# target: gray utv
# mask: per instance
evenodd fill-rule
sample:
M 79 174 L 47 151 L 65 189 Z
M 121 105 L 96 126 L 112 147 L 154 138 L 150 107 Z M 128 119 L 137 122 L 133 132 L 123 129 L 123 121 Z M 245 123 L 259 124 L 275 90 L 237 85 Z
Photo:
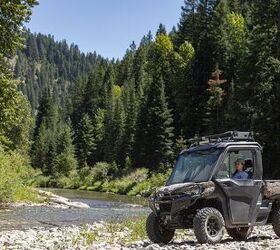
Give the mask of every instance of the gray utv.
M 253 226 L 259 226 L 271 223 L 276 234 L 280 238 L 280 181 L 272 180 L 266 181 L 262 180 L 263 169 L 262 162 L 262 147 L 254 141 L 253 134 L 249 132 L 230 131 L 222 134 L 208 136 L 197 139 L 190 148 L 180 153 L 173 170 L 166 184 L 150 197 L 149 204 L 152 211 L 147 219 L 146 228 L 149 239 L 155 243 L 167 243 L 171 241 L 176 229 L 187 229 L 192 228 L 199 243 L 207 243 L 214 244 L 221 241 L 226 228 L 229 235 L 236 240 L 245 240 L 251 233 Z M 244 170 L 247 174 L 247 179 L 236 179 L 232 178 L 234 171 L 234 162 L 240 158 L 244 159 Z

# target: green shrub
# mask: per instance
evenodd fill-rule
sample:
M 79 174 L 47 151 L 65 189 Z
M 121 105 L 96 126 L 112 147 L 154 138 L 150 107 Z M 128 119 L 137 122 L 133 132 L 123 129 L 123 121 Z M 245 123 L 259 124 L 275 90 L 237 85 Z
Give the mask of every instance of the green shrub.
M 79 170 L 79 174 L 80 180 L 83 184 L 84 183 L 86 179 L 90 174 L 90 168 L 87 166 L 84 167 Z
M 103 162 L 97 162 L 89 172 L 87 176 L 85 176 L 85 178 L 84 185 L 91 186 L 93 186 L 95 182 L 100 181 L 104 181 L 108 179 L 108 173 L 111 167 L 109 163 Z
M 92 186 L 90 186 L 85 189 L 88 191 L 95 191 L 95 188 Z
M 151 194 L 152 186 L 150 180 L 146 180 L 144 181 L 139 183 L 132 188 L 133 189 L 128 192 L 128 195 L 133 196 L 139 195 L 144 196 L 148 196 L 150 192 Z
M 57 175 L 50 179 L 49 184 L 53 187 L 71 189 L 76 189 L 80 187 L 81 185 L 80 177 L 77 171 L 76 170 L 72 170 L 68 175 L 68 176 L 61 175 Z
M 135 181 L 129 180 L 128 179 L 124 177 L 124 178 L 113 180 L 109 182 L 107 186 L 107 190 L 106 191 L 112 192 L 114 193 L 125 194 L 131 190 L 132 188 L 136 183 Z
M 58 177 L 54 179 L 53 180 L 55 184 L 52 185 L 55 186 L 57 188 L 65 188 L 70 185 L 71 180 L 67 177 L 65 176 L 62 176 Z
M 39 195 L 37 191 L 35 189 L 28 187 L 22 187 L 24 188 L 17 189 L 14 195 L 14 200 L 19 201 L 31 201 L 37 203 L 39 203 L 45 201 L 45 199 Z
M 160 173 L 154 174 L 149 178 L 141 182 L 138 182 L 138 184 L 134 186 L 130 192 L 129 191 L 128 195 L 135 196 L 135 195 L 148 196 L 152 193 L 154 189 L 162 186 L 166 183 L 167 179 L 169 176 L 171 172 L 171 171 L 169 168 L 164 174 Z
M 102 187 L 103 182 L 99 181 L 97 181 L 96 183 L 95 181 L 93 188 L 94 186 L 94 190 L 92 191 L 100 191 Z
M 68 178 L 70 180 L 68 184 L 64 188 L 76 189 L 80 187 L 82 183 L 80 177 L 79 172 L 78 174 L 77 170 L 73 170 L 71 171 L 70 172 Z
M 104 183 L 102 186 L 101 190 L 106 192 L 110 192 L 122 194 L 127 194 L 138 182 L 142 182 L 143 181 L 147 178 L 148 172 L 148 170 L 143 168 L 141 169 L 137 169 L 129 174 L 120 178 L 117 178 Z
M 89 191 L 100 191 L 102 187 L 102 182 L 100 181 L 96 181 L 98 182 L 95 182 L 93 186 L 86 187 L 86 190 Z
M 80 189 L 78 190 L 87 190 L 87 186 L 82 186 L 78 188 Z
M 25 199 L 29 197 L 22 194 L 25 192 L 28 192 L 27 188 L 27 183 L 34 173 L 32 169 L 29 165 L 28 159 L 16 152 L 4 152 L 0 147 L 0 177 L 1 175 L 0 182 L 0 202 L 4 202 L 16 200 L 19 196 L 25 196 Z
M 109 163 L 103 162 L 99 162 L 95 164 L 93 168 L 90 172 L 90 173 L 92 176 L 94 181 L 101 181 L 107 179 L 108 175 L 108 173 L 111 167 Z
M 31 184 L 36 187 L 49 187 L 50 177 L 51 176 L 45 176 L 41 174 L 42 175 L 37 175 L 36 177 L 31 180 Z

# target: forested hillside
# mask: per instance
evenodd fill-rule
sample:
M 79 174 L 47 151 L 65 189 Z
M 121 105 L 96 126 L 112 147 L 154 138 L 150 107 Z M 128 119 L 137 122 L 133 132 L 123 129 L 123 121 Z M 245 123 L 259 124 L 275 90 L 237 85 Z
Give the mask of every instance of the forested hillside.
M 18 52 L 18 56 L 15 68 L 15 76 L 24 80 L 24 84 L 20 87 L 32 103 L 33 111 L 37 110 L 36 121 L 33 137 L 34 141 L 31 152 L 33 166 L 41 169 L 45 175 L 81 180 L 90 173 L 94 176 L 90 183 L 116 178 L 142 167 L 148 168 L 150 174 L 156 172 L 163 172 L 171 166 L 178 152 L 189 144 L 187 139 L 195 136 L 231 130 L 253 130 L 256 134 L 256 138 L 264 147 L 264 157 L 265 175 L 279 179 L 280 149 L 280 87 L 280 3 L 276 0 L 265 1 L 233 0 L 186 0 L 177 27 L 167 34 L 164 25 L 160 25 L 156 34 L 149 33 L 143 37 L 139 46 L 131 44 L 122 60 L 106 60 L 94 53 L 85 55 L 74 45 L 68 46 L 65 41 L 56 43 L 51 36 L 27 34 L 26 48 Z
M 23 34 L 25 41 L 24 49 L 18 50 L 14 67 L 15 77 L 22 82 L 19 86 L 19 89 L 27 96 L 30 101 L 33 112 L 37 110 L 39 103 L 39 101 L 45 89 L 52 89 L 52 99 L 58 104 L 65 106 L 69 97 L 68 93 L 70 88 L 76 81 L 79 77 L 86 76 L 92 72 L 95 66 L 105 59 L 95 53 L 82 54 L 77 45 L 72 44 L 69 46 L 66 41 L 56 42 L 52 36 L 40 34 L 33 34 L 27 31 Z

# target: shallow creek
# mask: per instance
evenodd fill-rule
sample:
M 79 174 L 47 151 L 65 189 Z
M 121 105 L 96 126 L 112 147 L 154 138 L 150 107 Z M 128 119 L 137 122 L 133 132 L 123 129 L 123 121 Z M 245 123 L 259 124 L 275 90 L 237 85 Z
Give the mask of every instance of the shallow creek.
M 90 209 L 66 208 L 68 209 L 45 206 L 25 206 L 8 209 L 0 209 L 0 230 L 25 229 L 32 227 L 45 226 L 59 226 L 75 224 L 76 225 L 91 223 L 97 221 L 111 221 L 118 220 L 145 215 L 149 214 L 149 209 L 147 206 L 147 200 L 143 198 L 97 192 L 59 189 L 45 189 L 47 190 L 75 201 L 83 202 L 89 205 Z

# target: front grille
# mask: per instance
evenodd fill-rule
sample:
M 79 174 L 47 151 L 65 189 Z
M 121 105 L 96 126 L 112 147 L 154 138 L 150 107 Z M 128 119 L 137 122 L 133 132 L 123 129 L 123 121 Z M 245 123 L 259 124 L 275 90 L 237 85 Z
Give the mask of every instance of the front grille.
M 170 201 L 175 200 L 179 198 L 183 197 L 187 195 L 186 193 L 178 193 L 174 194 L 165 194 L 162 196 L 157 196 L 157 200 L 162 201 Z
M 170 213 L 171 211 L 171 203 L 161 203 L 163 204 L 159 204 L 160 210 L 161 212 L 166 213 Z

